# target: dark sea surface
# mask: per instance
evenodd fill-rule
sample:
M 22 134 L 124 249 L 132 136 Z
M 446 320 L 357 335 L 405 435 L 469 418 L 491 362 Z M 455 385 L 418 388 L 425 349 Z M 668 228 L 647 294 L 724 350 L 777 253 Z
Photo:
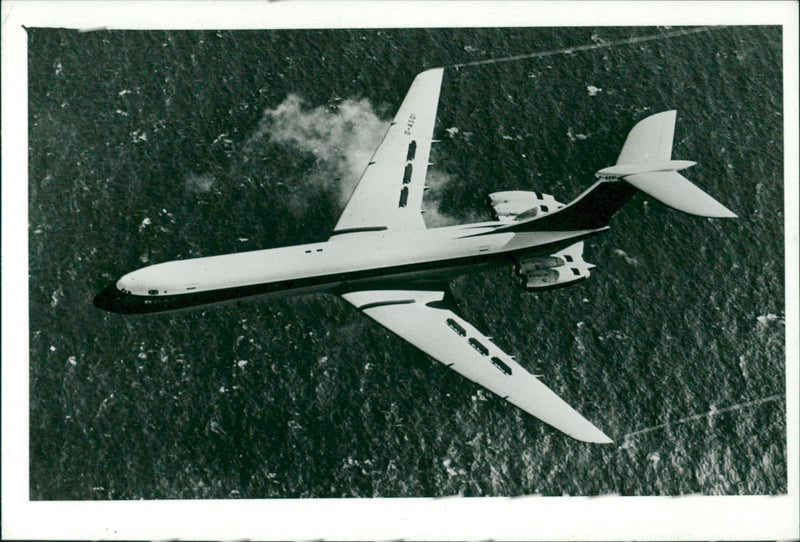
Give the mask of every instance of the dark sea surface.
M 30 499 L 107 499 L 415 496 L 781 494 L 787 491 L 784 296 L 783 135 L 781 33 L 779 27 L 735 27 L 644 43 L 445 71 L 430 176 L 434 189 L 426 204 L 429 226 L 488 219 L 483 200 L 489 192 L 512 189 L 536 190 L 567 202 L 591 184 L 595 170 L 613 164 L 630 128 L 648 114 L 678 109 L 673 157 L 699 162 L 684 175 L 739 215 L 735 221 L 688 217 L 640 194 L 612 219 L 611 231 L 586 243 L 585 258 L 598 266 L 589 280 L 568 289 L 526 294 L 508 269 L 465 276 L 452 283 L 462 314 L 616 441 L 607 447 L 574 441 L 448 370 L 331 295 L 322 294 L 174 314 L 128 317 L 98 311 L 90 302 L 99 290 L 128 271 L 162 261 L 326 240 L 356 180 L 417 72 L 427 68 L 656 34 L 664 28 L 612 28 L 172 32 L 29 29 Z

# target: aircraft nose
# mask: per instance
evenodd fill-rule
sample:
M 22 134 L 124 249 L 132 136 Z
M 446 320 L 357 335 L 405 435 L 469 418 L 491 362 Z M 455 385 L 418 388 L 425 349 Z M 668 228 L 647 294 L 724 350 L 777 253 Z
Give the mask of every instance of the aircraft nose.
M 94 306 L 100 309 L 112 312 L 122 313 L 126 312 L 127 307 L 125 295 L 116 287 L 116 283 L 112 283 L 95 296 L 93 303 Z

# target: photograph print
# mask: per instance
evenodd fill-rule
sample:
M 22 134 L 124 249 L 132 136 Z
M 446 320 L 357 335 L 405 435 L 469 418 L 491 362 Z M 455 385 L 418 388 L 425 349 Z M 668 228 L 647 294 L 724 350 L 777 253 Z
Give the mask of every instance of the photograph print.
M 786 495 L 787 465 L 782 28 L 778 26 L 595 27 L 261 30 L 93 30 L 27 27 L 29 169 L 28 173 L 30 501 L 405 497 Z

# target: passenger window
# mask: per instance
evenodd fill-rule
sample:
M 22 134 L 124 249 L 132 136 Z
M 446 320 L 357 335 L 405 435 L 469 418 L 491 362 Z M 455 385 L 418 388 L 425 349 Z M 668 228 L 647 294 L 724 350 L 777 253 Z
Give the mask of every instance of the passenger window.
M 542 205 L 540 208 L 542 212 L 549 212 L 549 207 L 545 205 Z
M 156 289 L 150 289 L 149 291 L 148 289 L 148 294 L 151 295 L 156 295 L 158 294 L 158 290 Z
M 399 207 L 404 207 L 407 205 L 408 193 L 408 188 L 404 186 L 401 192 L 399 203 Z
M 407 161 L 411 161 L 415 158 L 416 146 L 416 141 L 411 141 L 408 147 L 407 160 Z

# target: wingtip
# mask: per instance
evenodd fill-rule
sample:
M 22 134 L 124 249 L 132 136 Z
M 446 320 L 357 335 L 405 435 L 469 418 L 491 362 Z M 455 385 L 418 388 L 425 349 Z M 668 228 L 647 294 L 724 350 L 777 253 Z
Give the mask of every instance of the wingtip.
M 596 441 L 596 443 L 601 444 L 613 444 L 614 441 L 612 439 L 605 435 L 603 435 L 603 439 L 601 440 Z
M 613 440 L 606 435 L 601 431 L 598 428 L 596 432 L 587 438 L 580 440 L 584 440 L 586 442 L 597 444 L 612 444 Z
M 713 210 L 713 212 L 710 212 L 705 215 L 710 218 L 739 218 L 738 215 L 723 205 L 719 203 L 719 208 Z
M 443 73 L 445 67 L 434 67 L 422 71 L 418 73 L 415 77 L 420 79 L 429 77 L 434 78 L 438 76 Z
M 610 438 L 598 428 L 593 425 L 581 428 L 578 432 L 570 432 L 566 434 L 577 440 L 584 442 L 596 444 L 610 444 L 614 441 Z

